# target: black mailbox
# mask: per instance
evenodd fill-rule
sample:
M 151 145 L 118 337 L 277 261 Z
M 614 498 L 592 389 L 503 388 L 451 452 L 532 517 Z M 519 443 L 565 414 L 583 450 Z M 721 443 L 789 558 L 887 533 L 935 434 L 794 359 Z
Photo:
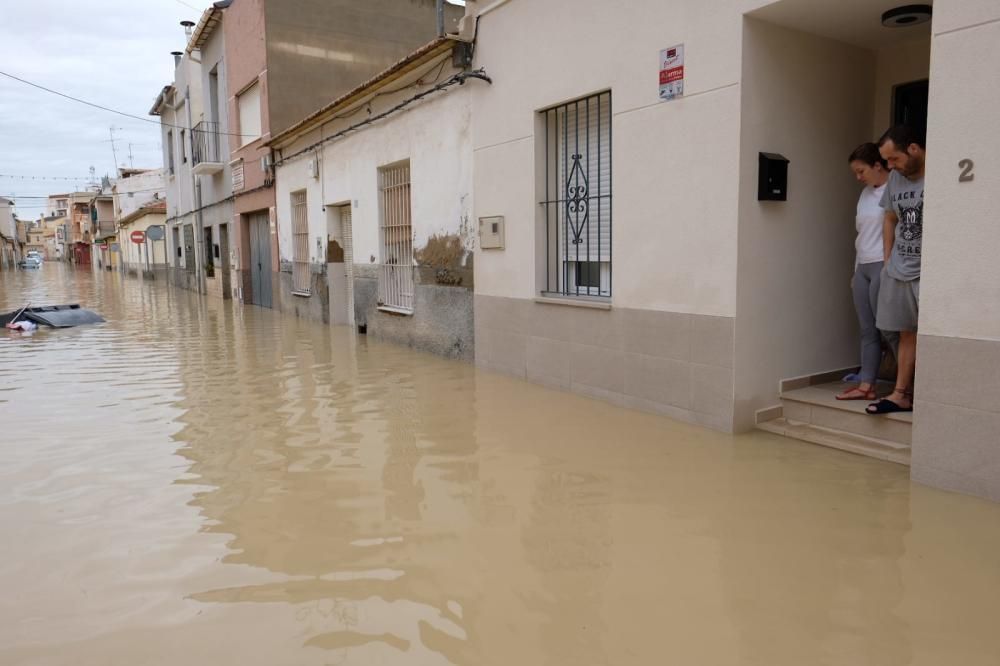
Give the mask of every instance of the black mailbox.
M 759 152 L 758 201 L 787 201 L 787 180 L 789 160 L 779 154 Z

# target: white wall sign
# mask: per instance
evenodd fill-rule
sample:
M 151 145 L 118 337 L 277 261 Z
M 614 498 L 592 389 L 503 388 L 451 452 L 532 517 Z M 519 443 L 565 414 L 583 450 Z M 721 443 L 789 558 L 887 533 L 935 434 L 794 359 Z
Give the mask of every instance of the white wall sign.
M 680 44 L 660 51 L 659 62 L 659 97 L 661 101 L 671 100 L 684 95 L 684 45 Z

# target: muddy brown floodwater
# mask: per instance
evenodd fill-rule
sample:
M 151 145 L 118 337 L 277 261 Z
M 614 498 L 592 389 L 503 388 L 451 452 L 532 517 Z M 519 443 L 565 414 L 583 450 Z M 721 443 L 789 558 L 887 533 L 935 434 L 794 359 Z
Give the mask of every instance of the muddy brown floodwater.
M 0 312 L 26 302 L 81 302 L 105 314 L 107 324 L 24 336 L 0 333 L 0 664 L 145 665 L 455 664 L 504 666 L 626 664 L 806 666 L 828 664 L 996 666 L 1000 661 L 1000 505 L 911 485 L 903 467 L 762 434 L 732 437 L 536 386 L 266 310 L 198 300 L 192 293 L 49 262 L 41 271 L 0 273 Z

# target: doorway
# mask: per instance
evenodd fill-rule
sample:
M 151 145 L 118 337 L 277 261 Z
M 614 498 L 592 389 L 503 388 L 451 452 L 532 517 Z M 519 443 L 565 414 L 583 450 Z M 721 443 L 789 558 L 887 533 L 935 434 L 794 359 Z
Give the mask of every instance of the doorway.
M 251 296 L 251 304 L 272 308 L 271 246 L 269 216 L 266 211 L 249 214 L 250 244 Z
M 355 318 L 354 307 L 353 251 L 351 205 L 327 206 L 327 238 L 328 242 L 327 259 L 329 265 L 327 269 L 330 310 L 330 320 L 332 324 L 353 326 Z
M 926 140 L 929 86 L 929 80 L 925 79 L 895 86 L 893 92 L 892 125 L 906 125 L 916 132 L 917 136 L 922 140 Z
M 222 283 L 222 292 L 224 298 L 231 298 L 231 277 L 229 247 L 229 224 L 219 224 L 219 242 L 215 249 L 215 256 L 220 262 L 220 267 Z

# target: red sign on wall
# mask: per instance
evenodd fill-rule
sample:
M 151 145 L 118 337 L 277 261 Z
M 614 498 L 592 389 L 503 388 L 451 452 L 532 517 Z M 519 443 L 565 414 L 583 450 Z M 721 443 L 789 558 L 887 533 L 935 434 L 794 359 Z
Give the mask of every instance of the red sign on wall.
M 659 99 L 664 100 L 670 100 L 684 95 L 684 46 L 681 44 L 661 51 L 659 62 Z

